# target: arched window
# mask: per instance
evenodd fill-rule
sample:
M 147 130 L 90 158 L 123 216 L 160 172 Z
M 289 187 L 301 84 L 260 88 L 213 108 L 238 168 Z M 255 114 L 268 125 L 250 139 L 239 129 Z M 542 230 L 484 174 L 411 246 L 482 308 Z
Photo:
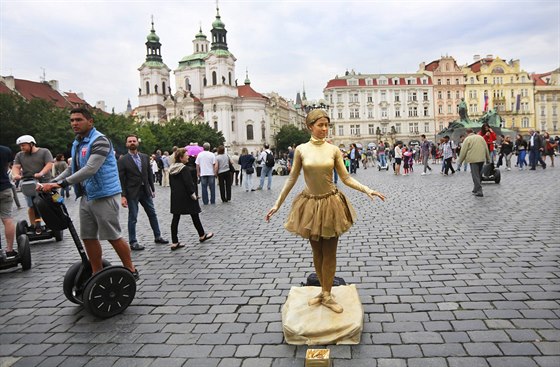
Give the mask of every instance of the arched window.
M 185 90 L 190 91 L 191 88 L 189 78 L 185 78 Z
M 218 130 L 218 122 L 216 121 L 214 121 L 214 130 L 218 131 L 216 130 Z
M 154 87 L 155 93 L 156 94 L 158 94 L 158 87 L 157 83 Z
M 215 71 L 213 71 L 212 74 L 212 85 L 216 85 L 217 83 L 217 75 Z
M 166 95 L 166 84 L 164 80 L 162 83 L 162 94 L 165 95 Z
M 147 119 L 150 119 L 151 117 L 151 115 L 149 111 L 147 113 Z
M 232 85 L 232 74 L 230 71 L 228 74 L 228 79 L 229 85 Z
M 204 77 L 203 82 L 203 86 L 206 87 L 207 85 L 207 81 L 206 77 Z
M 213 104 L 213 112 L 216 112 L 217 111 L 217 107 L 216 104 Z
M 247 136 L 247 140 L 254 140 L 253 127 L 252 123 L 251 125 L 250 123 L 248 126 L 247 124 L 246 130 Z
M 146 94 L 150 94 L 150 86 L 149 81 L 146 81 Z

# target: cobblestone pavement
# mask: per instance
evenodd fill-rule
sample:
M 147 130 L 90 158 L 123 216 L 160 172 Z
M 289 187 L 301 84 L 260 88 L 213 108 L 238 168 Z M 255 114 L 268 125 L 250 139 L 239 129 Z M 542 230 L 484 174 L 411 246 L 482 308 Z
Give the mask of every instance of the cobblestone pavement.
M 359 170 L 356 178 L 387 195 L 386 203 L 375 202 L 339 183 L 358 213 L 359 221 L 340 239 L 337 276 L 357 285 L 365 313 L 361 345 L 330 347 L 335 366 L 517 367 L 560 366 L 560 189 L 560 168 L 503 172 L 501 184 L 484 183 L 484 198 L 472 197 L 470 173 L 420 175 L 421 166 L 416 166 L 417 172 L 404 178 L 374 169 Z M 0 272 L 0 366 L 99 366 L 272 367 L 303 366 L 306 346 L 288 346 L 283 339 L 280 311 L 291 286 L 298 286 L 313 269 L 309 243 L 286 232 L 282 226 L 292 197 L 303 187 L 302 177 L 277 215 L 267 224 L 263 219 L 287 178 L 274 176 L 273 189 L 247 193 L 234 185 L 232 202 L 203 207 L 202 221 L 206 230 L 215 232 L 215 238 L 200 245 L 190 218 L 185 215 L 180 224 L 180 238 L 188 247 L 171 253 L 167 245 L 154 244 L 145 212 L 139 213 L 138 236 L 146 251 L 132 253 L 141 275 L 135 300 L 124 313 L 107 320 L 96 319 L 65 299 L 62 290 L 62 279 L 69 266 L 80 258 L 68 233 L 63 241 L 32 244 L 33 268 L 27 272 L 14 269 Z M 169 190 L 158 186 L 156 204 L 164 237 L 170 238 Z M 105 244 L 105 257 L 116 264 L 120 263 L 109 245 Z M 76 213 L 77 202 L 66 202 L 71 213 Z M 126 231 L 126 211 L 121 210 L 121 223 Z M 16 210 L 18 219 L 25 218 L 25 210 Z

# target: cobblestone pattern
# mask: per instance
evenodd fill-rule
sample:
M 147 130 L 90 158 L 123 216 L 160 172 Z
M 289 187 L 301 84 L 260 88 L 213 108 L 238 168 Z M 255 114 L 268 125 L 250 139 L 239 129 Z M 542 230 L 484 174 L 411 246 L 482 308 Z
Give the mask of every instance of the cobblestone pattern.
M 471 196 L 472 183 L 469 172 L 446 177 L 436 174 L 421 177 L 419 165 L 416 174 L 397 178 L 389 172 L 359 169 L 356 178 L 387 195 L 387 202 L 371 202 L 366 196 L 339 184 L 358 212 L 359 221 L 340 239 L 337 276 L 357 285 L 365 313 L 362 343 L 356 346 L 330 346 L 335 367 L 443 366 L 447 367 L 560 366 L 560 240 L 559 169 L 502 172 L 502 184 L 484 183 L 484 199 Z M 97 366 L 276 367 L 303 366 L 306 346 L 289 346 L 283 340 L 280 310 L 291 287 L 301 284 L 313 269 L 309 243 L 286 232 L 282 225 L 294 195 L 303 187 L 302 177 L 277 215 L 267 224 L 263 216 L 275 200 L 286 178 L 274 176 L 273 189 L 246 193 L 236 186 L 230 203 L 205 206 L 201 217 L 206 230 L 217 235 L 201 245 L 188 215 L 182 218 L 179 237 L 188 247 L 171 253 L 167 246 L 154 244 L 145 212 L 139 213 L 138 236 L 146 251 L 132 253 L 142 276 L 134 302 L 124 313 L 108 320 L 98 320 L 64 298 L 61 287 L 65 271 L 80 258 L 68 233 L 61 243 L 49 242 L 32 244 L 33 267 L 30 271 L 12 270 L 0 272 L 0 366 Z M 157 187 L 156 205 L 164 237 L 170 238 L 169 189 Z M 106 259 L 118 264 L 115 253 L 104 243 Z M 72 200 L 66 202 L 71 214 L 76 213 L 77 203 Z M 121 223 L 126 237 L 126 210 L 121 210 Z M 25 209 L 16 211 L 18 219 L 26 218 Z

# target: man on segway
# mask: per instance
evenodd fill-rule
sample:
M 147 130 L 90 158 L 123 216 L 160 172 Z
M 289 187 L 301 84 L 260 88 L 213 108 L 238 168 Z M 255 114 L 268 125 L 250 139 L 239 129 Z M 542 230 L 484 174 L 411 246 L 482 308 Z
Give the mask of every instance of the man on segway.
M 20 147 L 21 151 L 16 154 L 12 171 L 13 179 L 16 181 L 27 178 L 33 178 L 37 180 L 41 183 L 49 182 L 51 179 L 51 172 L 53 164 L 53 157 L 49 149 L 37 147 L 35 139 L 30 135 L 22 135 L 15 141 Z M 36 210 L 33 204 L 33 199 L 34 195 L 30 196 L 24 192 L 28 208 L 28 214 L 30 222 L 30 226 L 34 226 L 35 234 L 42 234 L 41 219 L 40 215 Z
M 124 266 L 132 272 L 135 278 L 139 279 L 138 272 L 132 262 L 130 248 L 127 242 L 123 239 L 119 222 L 119 209 L 121 190 L 118 174 L 117 163 L 110 140 L 101 133 L 95 129 L 93 117 L 86 108 L 73 108 L 70 113 L 70 123 L 76 137 L 72 147 L 72 163 L 64 172 L 54 179 L 55 183 L 48 183 L 41 185 L 39 189 L 46 192 L 72 184 L 77 197 L 80 197 L 80 235 L 82 239 L 94 274 L 103 269 L 101 240 L 108 240 L 116 251 Z

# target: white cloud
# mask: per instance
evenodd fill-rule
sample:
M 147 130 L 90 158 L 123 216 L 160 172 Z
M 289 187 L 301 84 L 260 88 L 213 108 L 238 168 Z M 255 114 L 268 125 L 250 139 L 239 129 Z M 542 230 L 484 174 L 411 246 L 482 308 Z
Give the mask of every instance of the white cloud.
M 226 25 L 229 49 L 237 58 L 236 78 L 240 84 L 244 81 L 246 67 L 254 89 L 262 93 L 273 91 L 292 99 L 304 84 L 309 99 L 321 98 L 322 90 L 329 80 L 351 68 L 362 73 L 396 73 L 415 72 L 420 62 L 430 62 L 446 54 L 455 57 L 459 64 L 470 63 L 474 54 L 491 54 L 507 59 L 520 59 L 522 68 L 528 71 L 547 72 L 560 66 L 559 1 L 504 0 L 494 1 L 272 1 L 220 1 L 220 13 Z M 118 112 L 124 110 L 128 98 L 136 106 L 139 78 L 137 69 L 145 59 L 145 41 L 150 29 L 150 16 L 154 15 L 156 32 L 161 37 L 163 61 L 174 70 L 180 59 L 192 53 L 192 40 L 200 27 L 211 40 L 210 30 L 215 14 L 215 1 L 52 1 L 48 2 L 3 0 L 0 4 L 0 75 L 13 74 L 16 78 L 37 80 L 45 67 L 47 79 L 58 79 L 62 89 L 83 92 L 88 102 L 105 101 Z

